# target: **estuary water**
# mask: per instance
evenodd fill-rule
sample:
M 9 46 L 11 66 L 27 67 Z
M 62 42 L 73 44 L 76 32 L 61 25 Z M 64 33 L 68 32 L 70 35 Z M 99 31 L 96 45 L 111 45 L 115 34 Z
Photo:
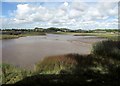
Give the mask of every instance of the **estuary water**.
M 92 46 L 94 43 L 100 41 L 104 40 L 106 39 L 96 37 L 94 36 L 82 36 L 64 35 L 48 34 L 45 36 L 33 36 L 21 37 L 17 39 L 1 40 L 0 41 L 0 42 L 2 46 L 0 46 L 0 52 L 2 52 L 0 56 L 2 58 L 2 62 L 3 62 L 15 65 L 21 67 L 30 69 L 33 68 L 34 64 L 44 58 L 48 56 L 64 54 L 72 53 L 85 54 L 89 54 L 91 52 Z

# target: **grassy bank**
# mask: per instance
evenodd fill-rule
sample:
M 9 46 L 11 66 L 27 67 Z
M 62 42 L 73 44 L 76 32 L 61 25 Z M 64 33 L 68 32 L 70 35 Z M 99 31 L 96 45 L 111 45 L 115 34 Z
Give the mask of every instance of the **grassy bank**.
M 73 33 L 74 36 L 95 36 L 105 38 L 112 40 L 118 40 L 120 36 L 119 35 L 118 33 Z
M 106 38 L 112 40 L 120 40 L 120 37 L 118 33 L 81 33 L 67 32 L 50 32 L 50 34 L 54 34 L 67 35 L 81 36 L 98 36 L 96 37 Z M 42 35 L 47 35 L 43 32 L 27 32 L 29 33 L 25 33 L 17 35 L 6 35 L 8 34 L 4 35 L 0 35 L 0 39 L 12 39 L 22 37 L 29 36 Z
M 54 56 L 50 56 L 36 63 L 33 73 L 22 71 L 18 69 L 15 67 L 6 65 L 4 66 L 2 71 L 4 76 L 4 83 L 7 86 L 8 83 L 14 83 L 13 86 L 44 86 L 62 86 L 78 85 L 77 84 L 80 86 L 96 86 L 96 84 L 99 86 L 118 86 L 120 83 L 120 60 L 120 41 L 103 41 L 95 44 L 92 49 L 91 54 L 87 55 L 71 54 L 60 55 Z M 16 77 L 17 76 L 21 79 L 16 79 Z
M 37 32 L 30 32 L 28 33 L 24 33 L 17 35 L 11 35 L 3 34 L 5 35 L 0 35 L 0 39 L 13 39 L 21 37 L 30 36 L 42 35 L 46 35 L 46 34 L 42 32 L 43 33 Z
M 0 40 L 3 39 L 13 39 L 21 37 L 22 36 L 16 35 L 0 35 Z
M 105 38 L 112 40 L 120 40 L 120 34 L 116 33 L 112 33 L 108 32 L 104 33 L 82 33 L 68 32 L 55 32 L 51 34 L 58 34 L 63 35 L 61 34 L 65 35 L 69 35 L 80 36 L 94 36 L 98 37 Z

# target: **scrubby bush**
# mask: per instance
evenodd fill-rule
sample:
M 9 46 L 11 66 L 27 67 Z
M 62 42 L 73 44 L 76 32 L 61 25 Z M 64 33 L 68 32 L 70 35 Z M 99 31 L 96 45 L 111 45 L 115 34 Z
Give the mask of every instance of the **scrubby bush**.
M 120 41 L 116 41 L 108 40 L 107 41 L 103 41 L 99 42 L 94 45 L 93 44 L 93 48 L 92 53 L 98 56 L 107 57 L 107 58 L 111 58 L 115 59 L 120 60 Z

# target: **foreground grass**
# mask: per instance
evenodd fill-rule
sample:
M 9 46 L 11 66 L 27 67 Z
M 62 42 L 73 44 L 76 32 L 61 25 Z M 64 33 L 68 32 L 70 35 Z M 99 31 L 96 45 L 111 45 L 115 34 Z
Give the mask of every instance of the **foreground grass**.
M 114 60 L 115 59 L 106 58 L 102 58 L 99 56 L 100 57 L 93 55 L 86 55 L 72 54 L 68 54 L 66 55 L 54 56 L 45 58 L 43 61 L 38 62 L 38 64 L 36 64 L 36 73 L 41 74 L 81 74 L 87 71 L 90 71 L 102 74 L 109 73 L 111 68 L 116 66 L 117 63 L 117 65 L 120 64 L 120 61 Z M 111 65 L 111 67 L 108 66 Z
M 12 84 L 17 82 L 18 81 L 19 81 L 28 76 L 31 76 L 31 71 L 28 71 L 24 69 L 19 68 L 9 64 L 3 63 L 2 66 L 2 76 L 1 74 L 2 79 L 2 83 L 5 84 Z
M 9 75 L 9 74 L 10 73 L 6 74 L 7 78 L 6 80 L 10 82 L 10 81 L 12 82 L 10 83 L 7 83 L 2 86 L 6 86 L 43 86 L 64 86 L 69 86 L 73 85 L 82 86 L 96 86 L 97 83 L 97 86 L 118 86 L 119 83 L 120 85 L 120 78 L 119 80 L 120 74 L 119 76 L 120 68 L 120 61 L 118 60 L 107 58 L 96 57 L 93 55 L 86 55 L 72 54 L 68 54 L 66 55 L 62 55 L 56 56 L 48 57 L 42 61 L 38 62 L 36 70 L 34 70 L 34 75 L 30 76 L 26 76 L 23 78 L 24 73 L 25 75 L 28 73 L 20 72 L 18 70 L 17 74 L 19 75 L 16 75 L 16 72 L 11 72 L 12 76 L 12 79 Z M 18 79 L 15 78 L 18 76 Z M 10 84 L 13 83 L 15 84 Z M 9 80 L 7 80 L 8 78 Z
M 1 65 L 2 69 L 2 76 L 1 74 L 2 80 L 2 84 L 12 84 L 17 82 L 18 81 L 19 81 L 28 76 L 31 76 L 32 73 L 29 71 L 19 68 L 9 64 L 4 63 Z

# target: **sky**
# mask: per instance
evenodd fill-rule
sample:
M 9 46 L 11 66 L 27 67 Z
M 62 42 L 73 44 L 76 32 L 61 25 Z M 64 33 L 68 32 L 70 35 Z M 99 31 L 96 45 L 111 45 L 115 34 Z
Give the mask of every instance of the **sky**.
M 22 2 L 19 2 L 15 0 L 4 0 L 4 3 L 2 0 L 2 5 L 0 5 L 2 8 L 2 13 L 0 16 L 0 22 L 2 22 L 2 29 L 6 29 L 8 28 L 13 29 L 11 28 L 18 29 L 32 29 L 36 27 L 40 27 L 45 28 L 52 27 L 67 28 L 75 30 L 76 29 L 83 29 L 87 30 L 94 29 L 118 29 L 118 2 L 114 0 L 114 3 L 113 1 L 109 2 L 99 1 L 101 0 L 97 0 L 91 1 L 93 0 L 85 1 L 75 1 L 75 2 L 68 0 L 61 0 L 61 2 L 52 0 L 51 2 L 47 0 L 43 0 L 38 2 L 36 2 L 32 0 L 18 0 Z

